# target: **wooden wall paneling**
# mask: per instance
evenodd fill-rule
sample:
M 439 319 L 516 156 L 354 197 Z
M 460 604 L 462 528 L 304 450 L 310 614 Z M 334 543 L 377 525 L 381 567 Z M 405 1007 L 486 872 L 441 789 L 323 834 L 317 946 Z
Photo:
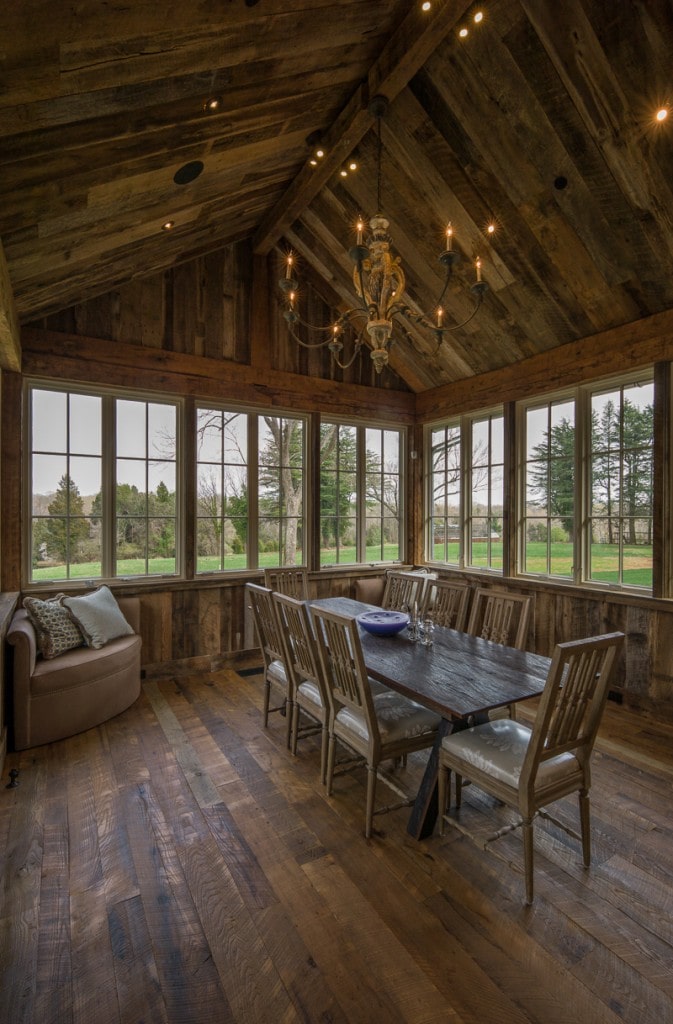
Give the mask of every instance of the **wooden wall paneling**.
M 203 342 L 201 354 L 209 358 L 232 358 L 235 341 L 235 298 L 232 292 L 231 269 L 231 246 L 219 252 L 205 256 L 202 260 L 201 282 L 203 292 L 201 313 Z
M 673 309 L 592 336 L 577 342 L 570 342 L 551 351 L 536 355 L 510 366 L 451 384 L 440 386 L 416 396 L 416 413 L 423 423 L 441 416 L 447 407 L 458 413 L 473 411 L 506 401 L 516 401 L 543 395 L 559 389 L 612 374 L 617 374 L 673 358 Z
M 143 592 L 141 598 L 141 631 L 143 642 L 141 661 L 143 665 L 153 665 L 171 662 L 173 655 L 173 603 L 171 591 L 159 591 Z
M 121 343 L 111 346 L 95 339 L 23 328 L 24 374 L 54 377 L 65 380 L 80 380 L 123 387 L 142 387 L 154 391 L 178 395 L 195 395 L 205 399 L 235 396 L 236 400 L 266 407 L 295 408 L 308 412 L 318 409 L 329 415 L 360 416 L 364 413 L 399 424 L 408 424 L 414 421 L 414 398 L 412 394 L 384 388 L 377 389 L 277 372 L 272 375 L 266 370 L 176 353 L 162 352 Z

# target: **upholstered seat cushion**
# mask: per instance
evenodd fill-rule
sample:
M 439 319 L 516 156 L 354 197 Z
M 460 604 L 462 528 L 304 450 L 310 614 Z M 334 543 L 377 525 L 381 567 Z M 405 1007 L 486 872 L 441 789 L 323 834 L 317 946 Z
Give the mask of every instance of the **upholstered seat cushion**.
M 275 660 L 270 663 L 266 674 L 276 683 L 283 687 L 287 687 L 287 676 L 285 666 L 283 662 L 279 660 Z
M 439 716 L 420 705 L 387 688 L 384 692 L 373 695 L 374 710 L 379 724 L 379 733 L 383 742 L 388 743 L 432 733 L 437 730 L 440 720 Z M 365 715 L 344 706 L 335 717 L 337 722 L 367 740 L 369 735 Z
M 467 766 L 486 773 L 513 787 L 518 787 L 519 777 L 532 731 L 522 723 L 508 719 L 488 722 L 444 737 L 441 746 L 449 753 L 460 756 Z M 576 757 L 570 753 L 563 753 L 541 763 L 537 774 L 536 789 L 541 790 L 561 778 L 565 780 L 572 778 L 572 762 L 577 767 L 577 778 L 581 778 L 581 769 Z
M 94 660 L 91 656 L 91 650 L 83 646 L 62 654 L 57 659 L 45 662 L 37 660 L 31 680 L 31 692 L 34 697 L 91 685 L 96 679 L 103 678 L 114 672 L 120 672 L 131 667 L 137 659 L 141 644 L 141 638 L 135 634 L 114 640 L 101 649 Z
M 321 709 L 323 705 L 322 699 L 318 685 L 312 680 L 304 680 L 297 688 L 297 695 L 306 701 L 314 705 L 317 709 Z

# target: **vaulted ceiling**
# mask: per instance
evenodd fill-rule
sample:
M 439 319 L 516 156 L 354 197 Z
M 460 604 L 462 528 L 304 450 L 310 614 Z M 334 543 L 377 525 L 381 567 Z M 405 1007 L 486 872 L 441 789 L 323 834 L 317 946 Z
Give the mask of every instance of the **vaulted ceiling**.
M 350 250 L 356 217 L 377 212 L 377 135 L 369 100 L 379 94 L 390 100 L 381 124 L 381 204 L 406 273 L 409 306 L 432 312 L 443 283 L 437 257 L 450 221 L 463 259 L 443 301 L 445 326 L 461 323 L 471 313 L 475 258 L 480 257 L 489 291 L 475 319 L 441 340 L 411 324 L 397 333 L 391 364 L 415 392 L 478 374 L 673 307 L 673 115 L 658 123 L 654 112 L 673 101 L 673 7 L 668 0 L 494 0 L 478 5 L 458 0 L 436 0 L 422 13 L 420 0 L 266 0 L 132 0 L 11 0 L 3 9 L 3 41 L 0 47 L 0 237 L 19 319 L 24 324 L 244 238 L 281 267 L 284 252 L 296 252 L 300 270 L 336 309 L 354 303 Z M 309 166 L 318 138 L 326 151 L 316 167 Z M 339 172 L 351 157 L 359 166 L 344 179 Z

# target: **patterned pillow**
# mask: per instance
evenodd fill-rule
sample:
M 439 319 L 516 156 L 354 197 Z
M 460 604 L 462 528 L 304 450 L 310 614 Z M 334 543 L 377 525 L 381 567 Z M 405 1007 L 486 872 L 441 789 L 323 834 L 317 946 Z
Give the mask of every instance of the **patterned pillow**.
M 45 600 L 29 597 L 24 598 L 23 604 L 36 630 L 38 649 L 45 659 L 52 659 L 69 650 L 84 645 L 84 638 L 78 626 L 71 618 L 61 602 L 65 595 L 59 594 L 54 599 Z

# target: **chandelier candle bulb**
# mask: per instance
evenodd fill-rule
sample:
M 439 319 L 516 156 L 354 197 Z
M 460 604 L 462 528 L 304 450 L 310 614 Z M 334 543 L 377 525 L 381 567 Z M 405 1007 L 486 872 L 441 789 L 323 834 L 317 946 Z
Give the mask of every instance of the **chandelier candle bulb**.
M 450 223 L 446 230 L 446 251 L 452 251 L 452 242 L 453 230 Z
M 476 262 L 476 279 L 477 283 L 481 283 L 482 279 L 481 269 L 482 265 L 481 259 L 478 258 Z
M 363 228 L 364 226 L 362 221 L 358 221 L 357 226 L 357 244 L 358 246 L 362 245 L 363 237 Z
M 291 270 L 293 261 L 292 256 L 287 256 L 286 275 L 286 279 L 289 280 L 291 279 Z
M 440 306 L 437 311 L 437 328 L 441 328 L 442 324 L 443 312 L 443 310 Z

